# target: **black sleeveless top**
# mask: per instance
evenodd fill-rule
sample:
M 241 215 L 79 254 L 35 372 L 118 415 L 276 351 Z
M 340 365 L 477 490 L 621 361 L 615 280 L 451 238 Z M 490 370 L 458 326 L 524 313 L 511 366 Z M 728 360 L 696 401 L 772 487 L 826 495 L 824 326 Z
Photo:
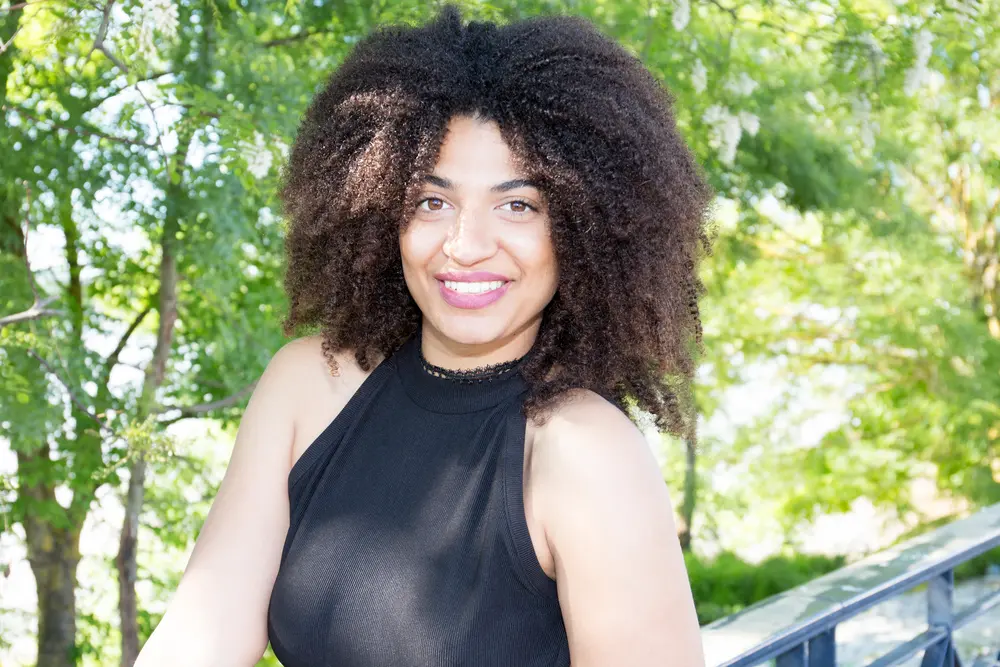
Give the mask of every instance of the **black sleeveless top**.
M 289 475 L 290 522 L 267 614 L 268 635 L 274 653 L 285 667 L 566 667 L 570 664 L 567 637 L 553 580 L 541 569 L 530 540 L 523 504 L 522 474 L 526 420 L 520 409 L 527 387 L 517 368 L 476 383 L 432 375 L 423 364 L 419 332 L 373 370 L 339 414 L 297 460 Z

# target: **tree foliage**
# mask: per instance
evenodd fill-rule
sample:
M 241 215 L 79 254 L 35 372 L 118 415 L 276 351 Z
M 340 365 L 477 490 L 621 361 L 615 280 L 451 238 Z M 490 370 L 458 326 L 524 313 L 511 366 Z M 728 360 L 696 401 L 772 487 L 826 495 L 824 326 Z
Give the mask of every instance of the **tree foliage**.
M 695 540 L 727 542 L 725 516 L 767 515 L 791 542 L 800 524 L 864 498 L 909 516 L 911 481 L 931 473 L 942 491 L 978 504 L 1000 501 L 997 441 L 1000 436 L 1000 330 L 997 229 L 1000 219 L 1000 2 L 987 0 L 898 3 L 887 0 L 671 0 L 541 0 L 481 2 L 460 2 L 468 17 L 502 21 L 550 12 L 585 15 L 641 58 L 674 94 L 679 123 L 719 194 L 717 247 L 704 269 L 706 354 L 697 392 L 706 434 L 697 453 L 671 442 L 664 474 L 676 491 L 689 479 Z M 150 632 L 162 603 L 200 526 L 222 460 L 175 439 L 171 423 L 208 417 L 231 435 L 253 383 L 280 342 L 283 222 L 274 197 L 275 181 L 302 112 L 325 78 L 361 36 L 382 22 L 423 22 L 436 6 L 414 1 L 107 0 L 7 1 L 0 8 L 0 103 L 4 117 L 0 166 L 0 434 L 16 462 L 4 466 L 0 494 L 6 535 L 23 542 L 39 590 L 39 664 L 111 664 L 120 650 L 114 623 L 74 599 L 81 532 L 106 491 L 118 495 L 140 524 L 138 567 L 134 577 L 153 586 L 131 614 L 141 637 Z M 740 391 L 763 378 L 780 390 L 739 419 Z M 103 572 L 129 575 L 126 562 L 103 562 Z M 123 538 L 119 560 L 136 559 Z M 178 554 L 171 570 L 156 553 Z

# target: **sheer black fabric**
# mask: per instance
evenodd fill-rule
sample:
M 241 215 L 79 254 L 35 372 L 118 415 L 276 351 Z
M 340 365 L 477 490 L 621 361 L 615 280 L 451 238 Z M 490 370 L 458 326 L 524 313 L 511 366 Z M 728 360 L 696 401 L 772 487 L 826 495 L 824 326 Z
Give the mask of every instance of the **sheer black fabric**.
M 419 333 L 374 369 L 342 411 L 296 462 L 289 475 L 290 525 L 268 611 L 268 635 L 275 654 L 285 667 L 543 667 L 569 666 L 568 644 L 554 581 L 543 572 L 533 549 L 524 515 L 522 477 L 525 419 L 520 408 L 527 387 L 517 371 L 472 384 L 430 374 L 421 363 Z

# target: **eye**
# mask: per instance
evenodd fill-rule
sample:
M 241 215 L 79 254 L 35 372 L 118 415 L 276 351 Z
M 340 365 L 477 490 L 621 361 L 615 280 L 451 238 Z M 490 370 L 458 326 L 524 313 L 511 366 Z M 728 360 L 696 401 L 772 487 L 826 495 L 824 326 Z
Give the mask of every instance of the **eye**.
M 420 210 L 434 212 L 444 210 L 446 204 L 443 199 L 436 197 L 428 197 L 419 201 L 417 207 Z M 425 208 L 424 204 L 428 204 Z
M 527 213 L 530 211 L 536 211 L 535 207 L 522 200 L 513 200 L 500 205 L 503 206 L 511 206 L 508 210 L 516 215 L 522 215 Z

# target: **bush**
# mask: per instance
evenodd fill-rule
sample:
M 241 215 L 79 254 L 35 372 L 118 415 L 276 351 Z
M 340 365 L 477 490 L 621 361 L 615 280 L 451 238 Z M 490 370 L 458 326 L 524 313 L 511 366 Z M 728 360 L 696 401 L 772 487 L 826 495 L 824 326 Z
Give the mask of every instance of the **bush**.
M 759 601 L 805 583 L 815 578 L 844 566 L 847 560 L 842 556 L 833 557 L 800 555 L 772 557 L 756 565 L 748 563 L 731 553 L 723 552 L 711 561 L 704 561 L 689 553 L 685 557 L 699 620 L 702 625 L 739 611 Z
M 960 581 L 964 579 L 977 578 L 981 577 L 987 574 L 991 567 L 995 567 L 1000 566 L 1000 547 L 997 547 L 957 566 L 954 571 L 954 576 L 956 581 Z

